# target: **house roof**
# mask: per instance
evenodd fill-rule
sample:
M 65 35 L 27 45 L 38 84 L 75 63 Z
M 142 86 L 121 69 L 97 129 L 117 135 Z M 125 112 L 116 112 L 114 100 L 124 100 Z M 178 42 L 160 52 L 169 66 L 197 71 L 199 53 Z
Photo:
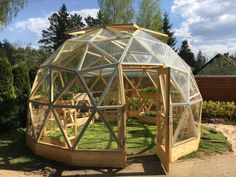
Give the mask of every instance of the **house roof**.
M 218 54 L 213 57 L 213 58 L 200 68 L 198 72 L 197 71 L 197 75 L 235 75 L 236 73 L 236 61 L 233 59 L 229 57 L 227 57 L 221 54 Z

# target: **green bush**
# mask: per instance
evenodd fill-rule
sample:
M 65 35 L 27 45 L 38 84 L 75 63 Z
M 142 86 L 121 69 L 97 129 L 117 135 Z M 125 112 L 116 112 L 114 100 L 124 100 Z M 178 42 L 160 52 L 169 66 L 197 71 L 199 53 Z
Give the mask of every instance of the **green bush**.
M 1 59 L 0 60 L 0 131 L 4 131 L 8 130 L 12 128 L 16 128 L 19 126 L 19 122 L 16 115 L 17 115 L 18 109 L 15 98 L 15 94 L 13 84 L 13 78 L 11 65 L 7 59 L 5 58 Z
M 20 62 L 13 67 L 12 71 L 14 79 L 14 81 L 13 83 L 16 95 L 16 99 L 18 106 L 18 118 L 21 127 L 25 127 L 26 125 L 27 110 L 28 98 L 30 87 L 30 79 L 28 70 L 24 62 Z
M 236 106 L 235 102 L 229 102 L 211 101 L 204 101 L 203 103 L 202 112 L 202 116 L 208 118 L 212 117 L 225 118 L 232 120 L 236 120 Z

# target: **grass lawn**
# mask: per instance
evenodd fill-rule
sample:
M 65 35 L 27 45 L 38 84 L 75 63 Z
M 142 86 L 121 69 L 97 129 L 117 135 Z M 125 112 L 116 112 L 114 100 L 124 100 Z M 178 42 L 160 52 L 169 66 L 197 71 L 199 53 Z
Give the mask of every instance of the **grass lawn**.
M 33 154 L 26 145 L 25 138 L 25 129 L 19 129 L 9 132 L 0 134 L 0 165 L 22 165 L 39 163 L 50 162 Z M 128 154 L 142 153 L 149 152 L 155 152 L 156 147 L 155 140 L 156 130 L 156 126 L 139 123 L 135 120 L 129 119 L 127 123 L 127 150 Z M 231 150 L 231 146 L 221 132 L 219 132 L 213 129 L 209 128 L 202 127 L 202 137 L 198 151 L 184 157 L 181 159 L 188 158 L 197 157 L 203 154 L 213 155 L 216 154 L 220 154 Z M 96 148 L 116 148 L 115 142 L 111 141 L 112 139 L 105 127 L 100 125 L 100 123 L 96 123 L 98 124 L 90 125 L 87 133 L 85 133 L 85 137 L 81 140 L 81 148 L 94 148 L 95 143 L 88 143 L 91 139 L 97 142 Z M 112 125 L 112 129 L 116 132 L 116 126 Z M 96 134 L 90 135 L 91 132 L 96 132 Z

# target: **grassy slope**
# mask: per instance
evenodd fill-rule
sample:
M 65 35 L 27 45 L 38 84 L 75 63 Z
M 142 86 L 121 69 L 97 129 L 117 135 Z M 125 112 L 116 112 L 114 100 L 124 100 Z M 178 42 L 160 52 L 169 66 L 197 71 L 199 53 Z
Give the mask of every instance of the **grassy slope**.
M 32 163 L 38 163 L 45 162 L 45 159 L 35 156 L 27 147 L 25 141 L 25 129 L 20 129 L 6 133 L 0 133 L 0 165 L 9 165 L 11 164 L 24 165 Z M 141 124 L 131 119 L 127 122 L 127 150 L 129 154 L 144 152 L 155 152 L 155 141 L 156 127 L 145 124 Z M 209 154 L 209 155 L 221 153 L 229 151 L 231 148 L 231 146 L 221 132 L 219 132 L 213 129 L 202 127 L 202 137 L 205 138 L 201 140 L 199 150 L 183 158 L 188 158 L 200 156 L 202 154 Z M 116 144 L 108 140 L 111 138 L 104 126 L 96 127 L 91 126 L 88 130 L 92 132 L 96 131 L 96 134 L 91 137 L 85 136 L 81 142 L 84 147 L 88 146 L 92 147 L 93 143 L 87 145 L 83 145 L 87 141 L 92 138 L 97 141 L 100 147 L 114 147 Z M 225 141 L 225 143 L 212 143 L 207 140 L 214 140 Z M 99 134 L 104 136 L 99 139 Z M 117 129 L 114 125 L 112 129 Z M 102 139 L 107 141 L 101 142 Z M 89 133 L 87 131 L 87 136 Z

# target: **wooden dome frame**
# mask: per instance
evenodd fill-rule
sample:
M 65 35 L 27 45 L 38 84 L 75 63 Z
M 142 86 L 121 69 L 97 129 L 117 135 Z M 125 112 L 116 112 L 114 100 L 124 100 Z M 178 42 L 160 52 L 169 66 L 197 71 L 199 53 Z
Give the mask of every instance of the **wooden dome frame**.
M 29 112 L 27 126 L 27 144 L 38 155 L 72 165 L 98 167 L 105 167 L 124 168 L 127 160 L 126 147 L 126 123 L 129 113 L 127 93 L 131 92 L 141 97 L 139 86 L 142 80 L 148 80 L 151 86 L 157 90 L 153 95 L 156 106 L 154 106 L 157 113 L 156 123 L 157 127 L 157 154 L 166 170 L 169 171 L 169 163 L 185 155 L 197 150 L 200 139 L 200 130 L 202 98 L 195 81 L 190 68 L 171 48 L 160 40 L 165 40 L 167 35 L 141 28 L 134 24 L 116 24 L 114 25 L 108 25 L 67 32 L 69 34 L 75 36 L 68 40 L 47 60 L 41 65 L 32 88 L 29 100 Z M 79 149 L 78 145 L 86 130 L 90 123 L 96 119 L 100 117 L 110 133 L 117 145 L 117 150 L 106 149 L 102 150 L 98 149 Z M 63 146 L 49 142 L 41 137 L 47 137 L 49 130 L 48 126 L 55 126 L 49 122 L 54 122 L 63 136 L 65 141 Z M 110 127 L 106 118 L 110 110 L 116 110 L 116 118 L 118 130 L 116 135 Z M 74 83 L 81 84 L 83 92 L 76 90 L 77 93 L 71 97 L 65 94 L 72 86 Z M 86 116 L 83 115 L 78 124 L 77 117 L 78 113 L 84 114 L 81 111 L 81 100 L 86 106 Z M 116 103 L 112 105 L 105 99 L 113 97 L 108 95 L 109 90 L 113 91 L 111 95 L 116 93 Z M 101 94 L 93 88 L 99 81 L 105 83 Z M 107 52 L 103 47 L 107 41 L 109 45 L 108 48 L 113 45 L 119 48 L 113 53 L 113 49 Z M 136 75 L 136 85 L 128 78 Z M 67 131 L 68 127 L 74 132 L 69 138 Z M 56 91 L 55 88 L 59 82 L 62 88 Z M 83 125 L 81 132 L 77 132 L 79 125 Z M 142 110 L 148 110 L 146 106 L 142 106 Z M 116 77 L 116 83 L 111 87 L 113 82 Z M 179 94 L 178 98 L 171 92 Z M 99 95 L 96 101 L 94 94 Z M 151 50 L 157 46 L 157 51 Z M 93 58 L 99 58 L 99 60 L 93 60 Z

